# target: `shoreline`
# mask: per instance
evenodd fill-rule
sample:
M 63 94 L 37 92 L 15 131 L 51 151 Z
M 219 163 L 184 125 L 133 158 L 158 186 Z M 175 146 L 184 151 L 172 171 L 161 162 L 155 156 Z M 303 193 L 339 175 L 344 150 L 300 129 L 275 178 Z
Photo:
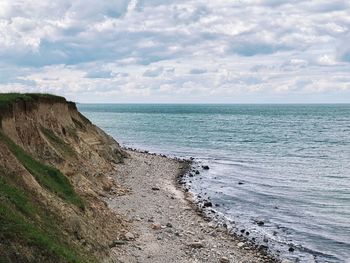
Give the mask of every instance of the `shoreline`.
M 192 160 L 181 159 L 176 157 L 172 158 L 165 155 L 124 147 L 130 155 L 123 164 L 117 166 L 118 171 L 112 178 L 126 188 L 130 189 L 130 193 L 120 197 L 109 195 L 106 201 L 111 209 L 125 216 L 132 225 L 132 230 L 114 242 L 112 250 L 112 262 L 223 262 L 281 262 L 281 260 L 270 254 L 265 246 L 259 246 L 229 231 L 226 225 L 216 221 L 205 213 L 207 209 L 202 207 L 200 203 L 195 200 L 193 194 L 185 187 L 183 179 L 192 169 Z

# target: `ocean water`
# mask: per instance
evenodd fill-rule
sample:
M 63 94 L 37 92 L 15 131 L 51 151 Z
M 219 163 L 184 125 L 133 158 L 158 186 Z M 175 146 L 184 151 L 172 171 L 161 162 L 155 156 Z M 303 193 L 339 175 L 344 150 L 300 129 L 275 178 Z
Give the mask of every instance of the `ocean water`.
M 200 170 L 201 174 L 191 179 L 191 187 L 194 192 L 210 198 L 215 203 L 221 205 L 216 208 L 220 214 L 231 220 L 238 231 L 243 228 L 259 240 L 267 239 L 271 248 L 296 262 L 350 262 L 350 105 L 178 105 L 130 104 L 108 105 L 83 104 L 77 106 L 83 114 L 114 137 L 123 145 L 183 157 L 194 157 L 197 162 L 211 166 L 209 171 Z M 256 220 L 265 221 L 265 226 L 258 226 Z M 294 252 L 287 251 L 290 246 L 295 248 Z

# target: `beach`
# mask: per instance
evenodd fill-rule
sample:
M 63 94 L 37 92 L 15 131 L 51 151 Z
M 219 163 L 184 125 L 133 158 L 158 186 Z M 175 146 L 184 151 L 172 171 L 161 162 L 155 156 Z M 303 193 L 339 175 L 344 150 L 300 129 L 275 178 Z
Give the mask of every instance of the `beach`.
M 148 262 L 152 263 L 161 262 L 241 262 L 279 262 L 264 254 L 264 249 L 260 250 L 232 235 L 228 234 L 226 229 L 207 218 L 194 203 L 190 193 L 184 191 L 178 183 L 178 178 L 189 169 L 189 162 L 168 158 L 164 156 L 128 150 L 130 157 L 116 167 L 117 171 L 114 176 L 114 180 L 129 190 L 126 194 L 121 196 L 109 195 L 106 200 L 110 208 L 127 218 L 131 224 L 131 228 L 122 239 L 115 241 L 112 250 L 112 260 L 116 262 Z

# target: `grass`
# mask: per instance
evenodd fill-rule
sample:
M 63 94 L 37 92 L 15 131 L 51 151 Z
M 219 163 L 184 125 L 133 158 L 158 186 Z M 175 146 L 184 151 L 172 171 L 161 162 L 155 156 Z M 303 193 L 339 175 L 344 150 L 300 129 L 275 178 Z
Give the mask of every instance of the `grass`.
M 18 101 L 34 101 L 39 99 L 40 98 L 46 98 L 57 99 L 61 100 L 65 98 L 61 97 L 55 95 L 38 93 L 24 93 L 26 94 L 18 93 L 0 93 L 0 108 L 3 108 L 10 104 L 15 102 Z
M 76 155 L 74 151 L 71 146 L 64 141 L 56 135 L 54 133 L 52 130 L 42 127 L 41 126 L 41 130 L 44 135 L 63 156 L 73 157 Z
M 87 257 L 77 248 L 68 243 L 65 238 L 61 229 L 59 229 L 59 222 L 55 222 L 55 220 L 40 204 L 32 195 L 30 192 L 20 187 L 17 183 L 13 181 L 14 176 L 7 174 L 0 167 L 0 240 L 5 249 L 4 251 L 9 252 L 13 251 L 22 254 L 20 250 L 28 251 L 26 247 L 30 248 L 36 258 L 31 262 L 44 262 L 48 259 L 53 262 L 90 262 L 96 260 Z M 2 255 L 2 259 L 0 255 L 0 262 L 12 261 Z M 18 246 L 13 246 L 13 244 L 18 244 Z
M 0 262 L 55 262 L 64 263 L 68 262 L 73 263 L 98 262 L 95 258 L 75 244 L 70 242 L 62 228 L 62 223 L 59 217 L 49 210 L 40 200 L 38 196 L 25 187 L 19 175 L 15 173 L 10 173 L 3 168 L 0 160 Z M 16 158 L 36 180 L 41 186 L 57 196 L 67 203 L 73 204 L 75 206 L 84 209 L 84 202 L 76 192 L 67 177 L 62 174 L 59 170 L 53 167 L 42 163 L 36 160 L 29 154 L 7 137 L 0 128 L 0 140 L 6 145 Z M 42 98 L 58 99 L 60 102 L 63 98 L 47 94 L 30 94 L 8 93 L 0 93 L 0 110 L 17 101 L 35 101 Z M 42 131 L 48 139 L 54 143 L 61 146 L 60 150 L 65 151 L 66 154 L 71 154 L 72 149 L 50 130 Z
M 73 187 L 66 176 L 65 176 L 57 169 L 51 166 L 45 165 L 38 161 L 33 158 L 20 147 L 17 145 L 0 130 L 0 139 L 5 142 L 10 150 L 16 157 L 19 162 L 33 175 L 40 185 L 61 198 L 66 201 L 84 210 L 84 203 L 74 190 Z

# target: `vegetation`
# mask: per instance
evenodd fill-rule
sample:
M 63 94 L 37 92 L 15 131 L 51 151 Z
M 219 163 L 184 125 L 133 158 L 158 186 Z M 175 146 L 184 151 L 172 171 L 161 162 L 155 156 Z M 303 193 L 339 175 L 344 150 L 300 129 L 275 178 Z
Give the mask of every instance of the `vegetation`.
M 34 101 L 39 99 L 40 98 L 48 98 L 60 100 L 64 100 L 64 98 L 62 97 L 57 96 L 49 94 L 33 93 L 27 93 L 23 94 L 19 93 L 0 93 L 0 109 L 5 107 L 10 104 L 17 101 Z
M 8 147 L 22 165 L 33 175 L 40 185 L 47 189 L 58 196 L 64 200 L 77 206 L 82 209 L 84 209 L 84 204 L 81 198 L 77 195 L 67 177 L 62 174 L 59 170 L 55 168 L 41 163 L 33 158 L 20 147 L 17 145 L 0 130 L 0 139 L 5 142 Z
M 41 130 L 42 132 L 45 136 L 62 155 L 65 156 L 71 157 L 75 156 L 75 153 L 71 146 L 64 141 L 62 139 L 55 135 L 53 131 L 49 129 L 42 127 L 41 126 Z
M 31 193 L 27 190 L 22 188 L 19 183 L 15 181 L 15 175 L 7 174 L 0 166 L 0 238 L 1 242 L 0 247 L 0 262 L 9 262 L 14 261 L 9 254 L 9 251 L 17 252 L 16 260 L 20 261 L 25 259 L 19 259 L 18 256 L 25 257 L 26 246 L 31 248 L 32 254 L 35 258 L 30 259 L 31 262 L 45 262 L 48 258 L 53 262 L 95 262 L 96 260 L 90 257 L 82 256 L 83 254 L 79 249 L 66 241 L 66 237 L 62 234 L 62 230 L 59 229 L 59 222 L 44 209 Z M 15 247 L 13 244 L 17 244 Z
M 61 220 L 64 215 L 46 206 L 46 199 L 26 185 L 21 174 L 5 168 L 5 162 L 0 161 L 0 263 L 7 262 L 34 262 L 81 263 L 98 261 L 90 252 L 86 251 L 76 242 L 69 238 L 68 233 L 72 232 L 70 222 Z M 0 139 L 1 145 L 6 145 L 19 162 L 35 179 L 43 188 L 57 196 L 58 201 L 62 201 L 66 204 L 70 204 L 81 209 L 85 209 L 85 204 L 81 197 L 76 193 L 68 178 L 57 169 L 37 160 L 8 137 L 0 127 Z M 0 126 L 1 126 L 2 113 L 6 113 L 10 105 L 17 102 L 37 102 L 38 100 L 46 102 L 64 102 L 65 98 L 47 94 L 38 94 L 0 93 Z M 66 157 L 75 155 L 74 149 L 51 130 L 41 127 L 42 133 L 53 146 Z M 72 235 L 73 238 L 78 238 L 78 235 Z M 33 103 L 28 103 L 29 108 Z M 72 128 L 71 132 L 77 132 Z M 66 130 L 62 130 L 65 135 Z

